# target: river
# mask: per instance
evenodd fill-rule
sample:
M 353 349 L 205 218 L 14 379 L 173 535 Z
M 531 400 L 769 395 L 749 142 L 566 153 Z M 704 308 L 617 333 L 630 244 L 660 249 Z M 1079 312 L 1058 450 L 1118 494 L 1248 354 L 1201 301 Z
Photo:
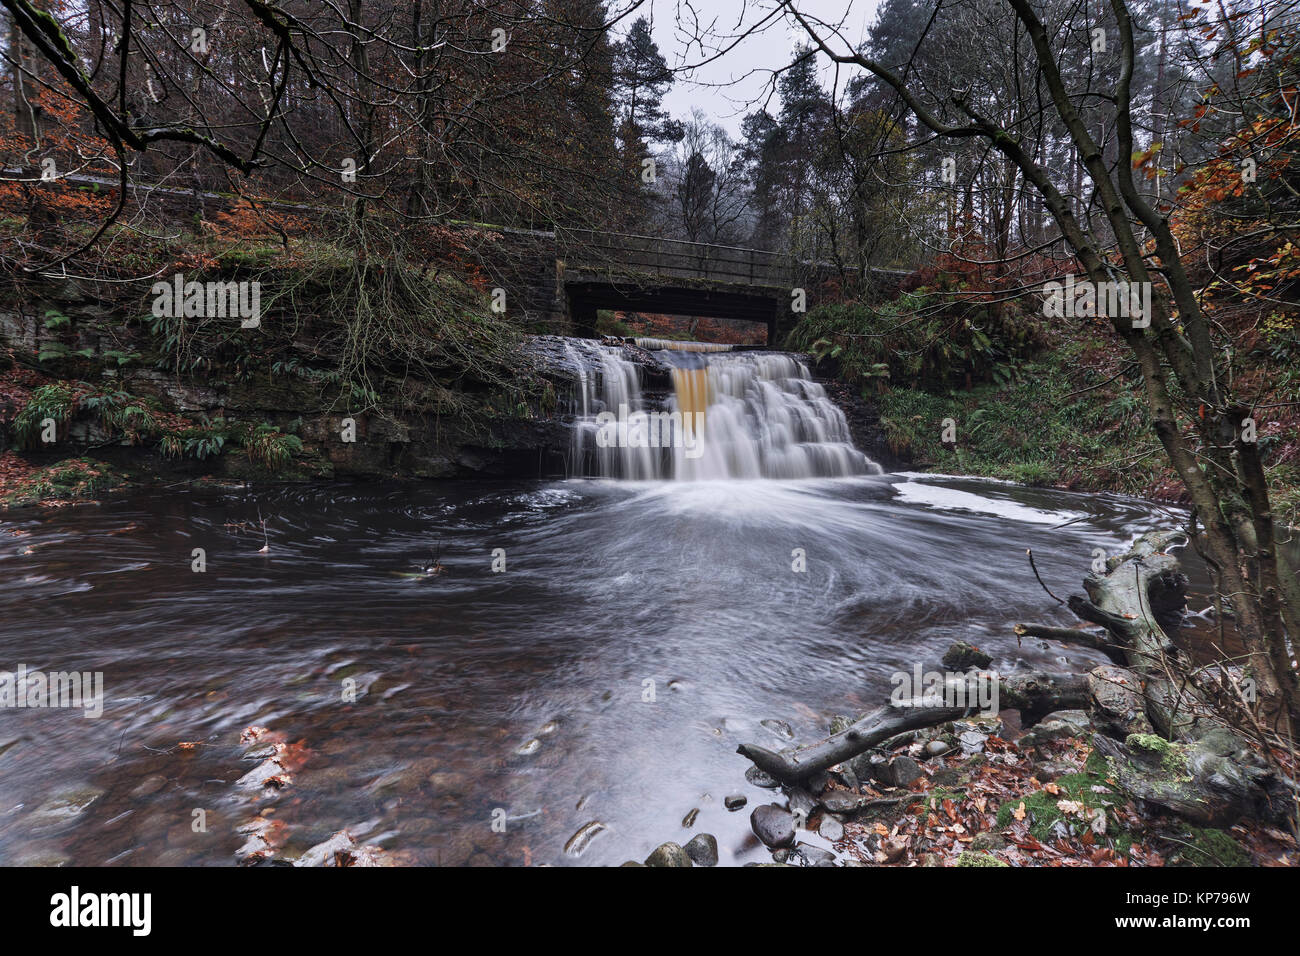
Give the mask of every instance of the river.
M 344 828 L 414 864 L 588 865 L 640 859 L 657 844 L 707 831 L 717 836 L 723 865 L 769 859 L 749 832 L 748 811 L 728 812 L 723 797 L 743 793 L 751 806 L 772 796 L 746 783 L 739 742 L 783 745 L 780 721 L 802 742 L 822 736 L 832 715 L 868 710 L 889 697 L 891 673 L 933 666 L 951 640 L 966 639 L 986 649 L 1003 672 L 1019 664 L 1082 670 L 1102 658 L 1082 649 L 1017 642 L 1010 628 L 1016 621 L 1073 622 L 1036 582 L 1024 555 L 1032 547 L 1044 581 L 1061 597 L 1076 590 L 1095 548 L 1113 548 L 1170 518 L 1151 502 L 941 476 L 864 474 L 832 479 L 696 481 L 568 481 L 232 487 L 138 493 L 88 506 L 12 513 L 0 525 L 0 668 L 103 671 L 105 708 L 97 720 L 68 709 L 0 711 L 0 863 L 232 865 L 245 838 L 238 829 L 261 812 L 277 822 L 288 857 Z M 292 777 L 279 791 L 236 785 L 253 766 L 239 732 L 255 724 L 297 747 Z M 570 837 L 591 820 L 604 824 L 579 855 L 563 852 Z M 193 571 L 195 548 L 203 548 L 207 570 Z

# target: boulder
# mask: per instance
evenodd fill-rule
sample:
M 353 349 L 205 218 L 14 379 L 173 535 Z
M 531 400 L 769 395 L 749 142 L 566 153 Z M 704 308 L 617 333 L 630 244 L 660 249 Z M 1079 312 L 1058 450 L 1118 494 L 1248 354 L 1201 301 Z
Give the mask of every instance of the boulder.
M 1231 826 L 1244 815 L 1277 823 L 1294 811 L 1294 797 L 1285 781 L 1280 780 L 1240 738 L 1222 728 L 1211 728 L 1189 743 L 1173 743 L 1154 734 L 1130 734 L 1122 744 L 1099 733 L 1093 736 L 1094 747 L 1106 758 L 1107 768 L 1121 790 L 1135 800 L 1169 811 L 1201 827 L 1219 828 Z
M 1086 712 L 1080 710 L 1056 711 L 1047 715 L 1043 720 L 1026 731 L 1017 742 L 1021 750 L 1038 748 L 1051 741 L 1072 737 L 1085 737 L 1092 732 L 1091 720 Z
M 913 759 L 904 755 L 899 755 L 887 760 L 878 761 L 872 765 L 874 778 L 885 786 L 894 787 L 906 787 L 923 775 L 920 765 Z
M 718 861 L 718 851 L 717 842 L 714 836 L 706 833 L 701 833 L 692 838 L 683 849 L 687 856 L 698 866 L 709 867 L 716 865 Z

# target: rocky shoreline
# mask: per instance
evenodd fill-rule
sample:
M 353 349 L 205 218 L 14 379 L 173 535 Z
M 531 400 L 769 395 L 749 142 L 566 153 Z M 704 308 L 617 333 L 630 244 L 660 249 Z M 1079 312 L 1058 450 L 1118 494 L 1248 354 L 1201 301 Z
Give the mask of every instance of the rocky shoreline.
M 773 791 L 774 800 L 751 807 L 740 793 L 727 798 L 727 809 L 748 811 L 753 834 L 770 855 L 770 862 L 749 862 L 745 866 L 1181 866 L 1293 865 L 1300 860 L 1295 835 L 1286 831 L 1286 808 L 1237 807 L 1224 813 L 1214 813 L 1220 781 L 1201 773 L 1177 746 L 1152 733 L 1143 710 L 1139 676 L 1113 664 L 1096 667 L 1082 683 L 1063 674 L 1058 690 L 1073 706 L 1037 715 L 1011 681 L 1011 708 L 996 714 L 973 714 L 898 734 L 859 755 L 797 781 L 782 781 L 753 765 L 744 775 L 749 784 Z M 682 867 L 705 864 L 688 847 L 717 841 L 703 833 L 684 845 L 665 841 L 642 862 L 628 860 L 623 866 Z M 965 662 L 969 675 L 987 676 L 988 658 L 972 646 L 958 642 L 944 660 Z M 1202 806 L 1186 807 L 1159 794 L 1163 778 L 1171 794 L 1177 787 L 1204 787 Z M 1208 753 L 1232 748 L 1225 732 L 1211 729 L 1202 736 Z M 1155 776 L 1135 776 L 1133 769 L 1147 751 L 1158 754 Z M 842 715 L 827 728 L 835 736 L 856 723 Z M 1232 752 L 1232 758 L 1257 769 L 1264 764 L 1258 758 Z M 1034 674 L 1030 681 L 1052 680 Z

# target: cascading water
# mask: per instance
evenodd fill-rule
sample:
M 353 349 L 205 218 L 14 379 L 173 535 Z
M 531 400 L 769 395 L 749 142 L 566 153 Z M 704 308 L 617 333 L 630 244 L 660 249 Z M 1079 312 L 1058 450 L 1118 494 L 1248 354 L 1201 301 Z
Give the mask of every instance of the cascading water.
M 882 469 L 854 447 L 846 417 L 796 357 L 782 353 L 724 351 L 696 346 L 702 344 L 645 340 L 645 345 L 657 349 L 655 357 L 670 369 L 671 392 L 656 404 L 643 395 L 640 369 L 616 347 L 587 342 L 570 344 L 570 358 L 580 369 L 573 409 L 575 419 L 571 472 L 627 479 L 700 480 L 833 477 L 878 473 Z

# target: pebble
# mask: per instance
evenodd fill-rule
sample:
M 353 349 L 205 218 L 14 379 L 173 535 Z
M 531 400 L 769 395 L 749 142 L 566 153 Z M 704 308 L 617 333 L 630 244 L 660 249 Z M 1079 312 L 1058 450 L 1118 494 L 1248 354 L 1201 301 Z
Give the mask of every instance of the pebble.
M 788 846 L 793 843 L 795 831 L 794 824 L 794 816 L 788 811 L 775 804 L 756 806 L 751 816 L 751 828 L 757 837 L 769 848 Z
M 828 850 L 800 842 L 795 849 L 809 866 L 828 866 L 834 864 L 836 857 L 834 853 Z
M 925 746 L 925 752 L 927 756 L 940 756 L 949 752 L 952 748 L 945 740 L 931 740 Z
M 594 837 L 608 829 L 607 825 L 600 821 L 594 820 L 582 825 L 569 839 L 562 850 L 566 855 L 577 857 L 583 853 Z
M 734 794 L 724 797 L 724 805 L 728 810 L 733 811 L 743 808 L 747 803 L 747 798 L 741 794 Z
M 844 835 L 844 828 L 841 822 L 833 816 L 829 814 L 824 814 L 820 822 L 818 831 L 822 837 L 833 842 L 843 839 Z

